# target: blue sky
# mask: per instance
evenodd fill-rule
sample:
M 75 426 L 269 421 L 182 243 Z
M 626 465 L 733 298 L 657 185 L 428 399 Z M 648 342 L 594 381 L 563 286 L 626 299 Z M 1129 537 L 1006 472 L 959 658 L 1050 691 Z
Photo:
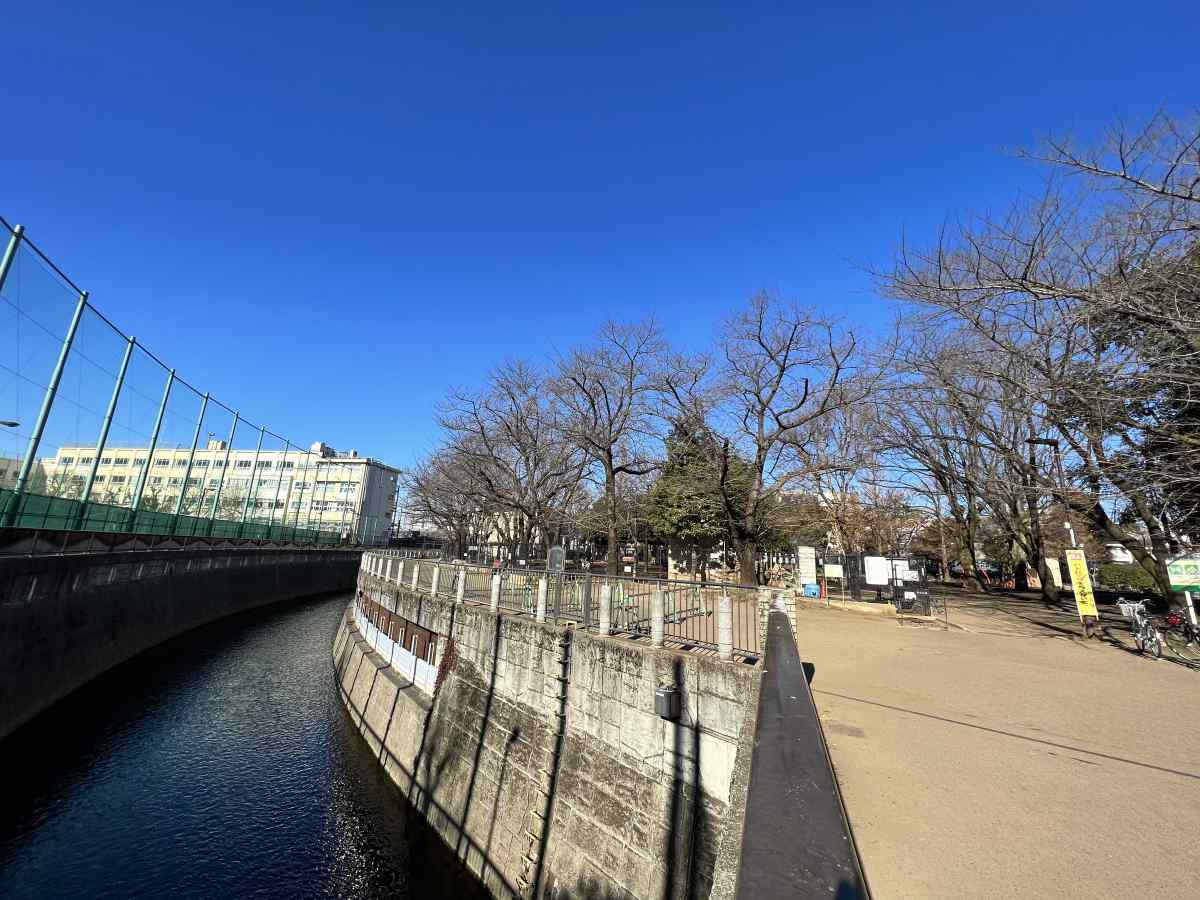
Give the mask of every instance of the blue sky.
M 1140 121 L 1160 106 L 1184 113 L 1200 104 L 1197 16 L 1188 5 L 871 5 L 817 9 L 794 3 L 694 7 L 538 6 L 416 7 L 290 4 L 162 9 L 138 5 L 25 3 L 7 9 L 1 34 L 6 72 L 0 147 L 0 216 L 22 224 L 104 311 L 192 381 L 300 443 L 321 438 L 404 466 L 432 443 L 434 406 L 450 385 L 473 385 L 504 356 L 544 357 L 585 338 L 604 319 L 657 315 L 679 345 L 700 346 L 715 335 L 719 321 L 760 287 L 832 310 L 860 329 L 876 328 L 889 317 L 863 268 L 887 263 L 903 231 L 916 240 L 933 235 L 945 216 L 1005 206 L 1020 191 L 1036 190 L 1041 173 L 1009 152 L 1054 131 L 1092 137 L 1117 117 Z

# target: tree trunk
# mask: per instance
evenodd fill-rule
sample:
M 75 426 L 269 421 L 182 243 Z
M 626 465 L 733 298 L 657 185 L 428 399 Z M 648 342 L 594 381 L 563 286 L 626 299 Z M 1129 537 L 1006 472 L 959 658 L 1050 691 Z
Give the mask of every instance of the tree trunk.
M 736 546 L 739 565 L 739 583 L 745 585 L 758 585 L 757 557 L 757 545 L 751 541 L 737 541 Z

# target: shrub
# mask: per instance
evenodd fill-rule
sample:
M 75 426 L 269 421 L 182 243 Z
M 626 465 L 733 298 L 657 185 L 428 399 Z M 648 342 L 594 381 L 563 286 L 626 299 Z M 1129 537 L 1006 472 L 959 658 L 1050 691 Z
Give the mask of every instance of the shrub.
M 1119 589 L 1137 591 L 1157 592 L 1156 585 L 1152 576 L 1139 565 L 1126 563 L 1107 563 L 1100 566 L 1097 573 L 1097 580 L 1099 584 L 1109 589 Z

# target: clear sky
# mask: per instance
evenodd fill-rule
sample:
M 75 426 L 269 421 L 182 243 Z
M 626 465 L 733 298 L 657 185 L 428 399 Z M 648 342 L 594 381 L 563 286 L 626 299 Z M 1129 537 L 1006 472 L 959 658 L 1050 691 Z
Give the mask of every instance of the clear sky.
M 544 357 L 586 337 L 602 319 L 657 315 L 678 343 L 697 347 L 715 334 L 719 320 L 760 287 L 827 308 L 868 329 L 887 319 L 863 267 L 887 264 L 903 230 L 916 239 L 932 237 L 945 216 L 1004 206 L 1021 190 L 1036 190 L 1039 170 L 1009 153 L 1054 131 L 1092 137 L 1118 116 L 1139 121 L 1160 106 L 1185 113 L 1200 105 L 1200 19 L 1193 4 L 886 4 L 814 8 L 798 3 L 684 7 L 482 4 L 472 8 L 285 4 L 194 4 L 191 11 L 117 2 L 70 7 L 43 2 L 9 4 L 0 27 L 5 72 L 0 129 L 0 216 L 22 224 L 104 311 L 193 382 L 299 442 L 323 439 L 403 466 L 431 444 L 433 407 L 449 385 L 476 385 L 489 367 L 506 356 Z

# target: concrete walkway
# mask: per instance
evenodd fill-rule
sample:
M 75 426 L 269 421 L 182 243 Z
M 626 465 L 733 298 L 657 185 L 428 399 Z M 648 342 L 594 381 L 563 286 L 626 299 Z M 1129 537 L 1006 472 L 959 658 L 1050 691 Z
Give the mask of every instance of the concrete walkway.
M 815 666 L 812 685 L 872 890 L 877 898 L 1200 897 L 1200 869 L 1194 853 L 1200 822 L 1200 671 L 1166 661 L 1155 662 L 1126 651 L 1114 620 L 1109 642 L 1074 639 L 1070 613 L 1044 609 L 1035 600 L 1027 609 L 1012 606 L 1002 613 L 974 608 L 950 631 L 820 607 L 799 610 L 797 636 L 802 658 Z

